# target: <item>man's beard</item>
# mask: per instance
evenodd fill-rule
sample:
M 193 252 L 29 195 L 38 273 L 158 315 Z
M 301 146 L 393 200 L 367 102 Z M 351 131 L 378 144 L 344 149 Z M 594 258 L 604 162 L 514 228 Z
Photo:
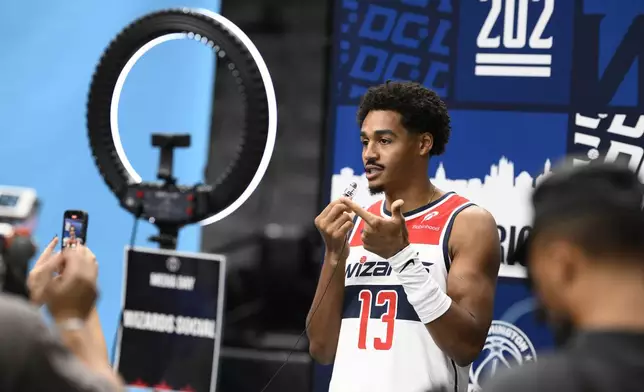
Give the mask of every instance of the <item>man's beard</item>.
M 385 192 L 384 186 L 375 186 L 373 187 L 369 187 L 369 191 L 372 196 L 374 196 Z

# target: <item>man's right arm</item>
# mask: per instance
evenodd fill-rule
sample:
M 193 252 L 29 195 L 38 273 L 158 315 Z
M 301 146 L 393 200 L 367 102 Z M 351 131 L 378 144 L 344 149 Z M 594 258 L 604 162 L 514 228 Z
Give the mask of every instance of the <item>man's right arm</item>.
M 344 297 L 344 273 L 346 257 L 337 256 L 327 252 L 325 258 L 312 305 L 306 320 L 307 330 L 309 341 L 309 351 L 312 357 L 318 362 L 325 365 L 333 362 L 337 347 L 340 330 Z
M 345 263 L 349 253 L 348 235 L 354 228 L 355 219 L 344 204 L 339 199 L 330 203 L 315 219 L 315 225 L 322 237 L 325 244 L 325 258 L 313 302 L 306 321 L 306 328 L 309 341 L 309 350 L 312 357 L 321 364 L 329 364 L 333 362 L 335 356 L 340 330 L 344 293 L 344 273 Z

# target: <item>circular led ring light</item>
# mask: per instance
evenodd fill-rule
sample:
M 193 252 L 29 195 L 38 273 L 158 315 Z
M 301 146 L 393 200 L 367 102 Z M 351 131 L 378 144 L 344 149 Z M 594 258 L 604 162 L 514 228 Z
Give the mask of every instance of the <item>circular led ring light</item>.
M 214 214 L 198 222 L 203 226 L 211 224 L 223 219 L 238 209 L 257 188 L 266 171 L 274 149 L 277 127 L 277 105 L 273 84 L 267 67 L 258 50 L 245 33 L 229 20 L 209 10 L 185 9 L 165 10 L 142 17 L 125 28 L 112 42 L 101 58 L 93 78 L 88 101 L 87 122 L 90 145 L 98 168 L 110 189 L 122 200 L 128 185 L 141 183 L 142 179 L 130 163 L 124 151 L 120 138 L 118 123 L 118 106 L 124 83 L 133 66 L 147 51 L 164 42 L 179 39 L 191 39 L 198 40 L 214 50 L 220 62 L 229 57 L 228 69 L 236 79 L 239 90 L 246 102 L 246 131 L 237 157 L 214 184 L 211 200 L 216 205 Z

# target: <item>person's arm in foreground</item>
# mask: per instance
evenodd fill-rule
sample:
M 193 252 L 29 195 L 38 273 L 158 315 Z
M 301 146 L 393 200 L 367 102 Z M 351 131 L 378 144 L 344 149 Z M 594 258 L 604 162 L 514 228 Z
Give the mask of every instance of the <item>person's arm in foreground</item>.
M 79 384 L 91 392 L 91 384 L 84 386 L 84 380 L 88 379 L 97 386 L 96 390 L 120 391 L 123 387 L 122 382 L 110 365 L 104 353 L 96 349 L 95 340 L 88 328 L 82 328 L 77 330 L 60 330 L 60 337 L 65 347 L 59 346 L 55 341 L 41 341 L 42 352 L 47 354 L 45 360 L 52 373 L 51 377 L 57 379 L 59 383 L 75 385 Z M 66 348 L 77 357 L 75 358 L 65 349 Z
M 344 298 L 344 275 L 345 263 L 349 253 L 349 248 L 346 237 L 353 227 L 352 216 L 348 213 L 349 209 L 340 202 L 336 201 L 329 204 L 316 219 L 315 223 L 325 242 L 325 253 L 324 262 L 312 305 L 306 319 L 307 333 L 309 340 L 309 352 L 316 361 L 322 364 L 329 364 L 333 362 L 337 347 L 342 318 L 342 309 Z
M 101 325 L 100 320 L 96 306 L 95 306 L 92 311 L 89 315 L 86 321 L 85 327 L 89 333 L 92 343 L 97 351 L 109 362 L 109 355 L 106 341 L 104 333 Z
M 400 280 L 409 301 L 439 347 L 460 366 L 466 366 L 476 358 L 484 344 L 492 318 L 494 294 L 500 261 L 500 244 L 495 221 L 487 211 L 475 206 L 463 210 L 455 219 L 449 244 L 452 263 L 448 276 L 447 293 L 443 292 L 434 279 L 417 260 L 418 256 L 409 242 L 405 222 L 401 211 L 402 199 L 392 203 L 392 218 L 385 218 L 376 216 L 363 209 L 349 199 L 343 199 L 344 203 L 365 220 L 365 229 L 361 236 L 366 249 L 387 259 Z
M 46 303 L 60 333 L 60 341 L 48 331 L 40 332 L 36 350 L 34 363 L 40 363 L 40 366 L 52 372 L 51 377 L 63 383 L 74 382 L 73 378 L 86 373 L 91 375 L 90 369 L 106 378 L 107 382 L 118 390 L 122 387 L 121 381 L 110 366 L 105 342 L 95 306 L 97 265 L 95 257 L 86 247 L 65 250 L 64 254 L 54 252 L 58 239 L 54 238 L 43 252 L 30 273 L 28 280 L 31 301 L 38 306 Z M 72 353 L 89 368 L 84 367 L 73 357 Z
M 122 388 L 122 383 L 111 367 L 106 352 L 104 340 L 100 327 L 96 325 L 99 321 L 97 316 L 92 320 L 92 314 L 96 312 L 95 305 L 97 294 L 96 282 L 98 270 L 96 259 L 92 252 L 84 246 L 80 245 L 74 248 L 67 249 L 54 257 L 64 260 L 60 272 L 46 287 L 45 291 L 46 303 L 60 333 L 63 342 L 78 358 L 97 374 L 102 376 L 116 389 Z
M 92 344 L 97 352 L 101 354 L 109 364 L 109 355 L 106 340 L 102 328 L 96 305 L 94 305 L 85 322 L 85 327 L 89 335 Z M 95 255 L 91 252 L 90 248 L 83 246 L 86 252 L 86 257 L 90 258 L 94 263 L 98 269 L 98 263 Z
M 46 299 L 46 288 L 53 278 L 55 273 L 60 272 L 63 260 L 54 252 L 59 240 L 57 235 L 47 246 L 39 257 L 30 273 L 28 277 L 28 285 L 30 293 L 30 301 L 39 307 L 45 303 Z M 87 318 L 84 326 L 96 350 L 104 355 L 108 361 L 109 358 L 106 341 L 102 329 L 96 307 L 95 305 Z M 96 263 L 95 255 L 86 247 L 88 257 L 93 258 Z

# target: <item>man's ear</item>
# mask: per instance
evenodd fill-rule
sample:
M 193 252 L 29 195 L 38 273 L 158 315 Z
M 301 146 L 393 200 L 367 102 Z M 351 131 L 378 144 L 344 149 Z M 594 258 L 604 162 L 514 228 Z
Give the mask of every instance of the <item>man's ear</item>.
M 429 133 L 422 133 L 419 137 L 419 152 L 421 156 L 428 156 L 430 153 L 433 147 L 433 136 Z
M 555 282 L 560 287 L 569 287 L 576 282 L 580 271 L 580 260 L 583 255 L 577 248 L 572 246 L 568 242 L 554 240 L 548 246 L 550 250 L 549 252 L 550 260 L 555 261 L 550 268 L 550 280 Z

